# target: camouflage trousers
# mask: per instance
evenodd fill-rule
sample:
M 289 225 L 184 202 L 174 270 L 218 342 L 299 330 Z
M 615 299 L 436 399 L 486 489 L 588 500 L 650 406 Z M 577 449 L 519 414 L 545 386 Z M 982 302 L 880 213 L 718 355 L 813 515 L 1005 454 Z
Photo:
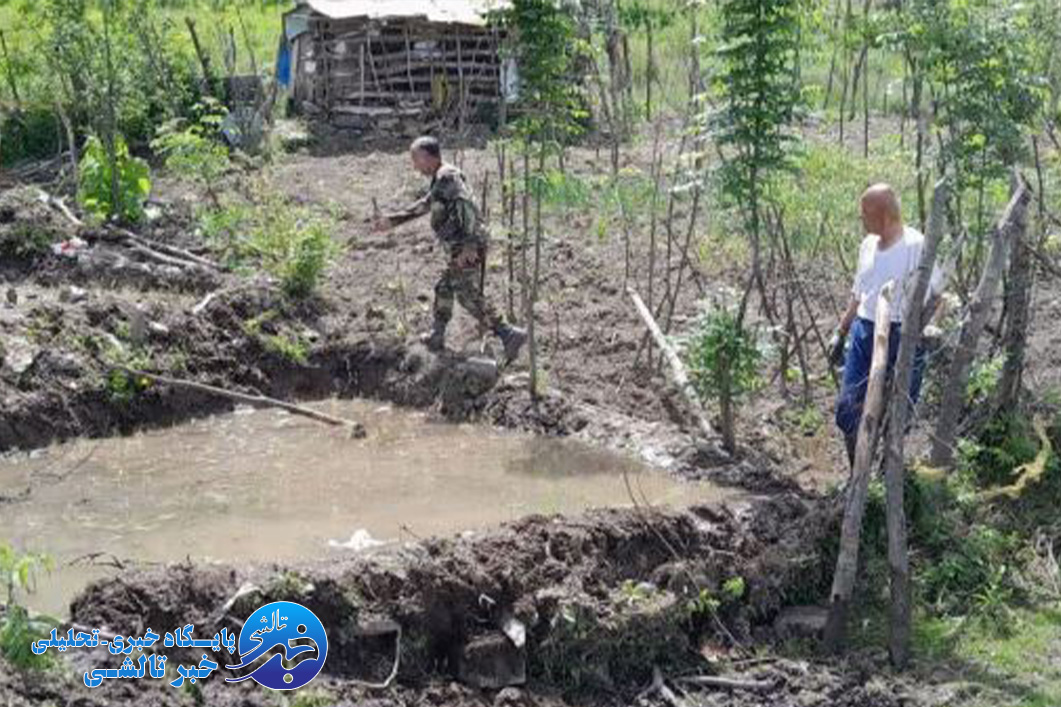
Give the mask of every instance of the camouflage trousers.
M 495 333 L 504 325 L 504 320 L 493 305 L 484 295 L 482 285 L 482 265 L 485 258 L 485 251 L 480 251 L 480 256 L 476 261 L 463 267 L 457 265 L 456 254 L 450 255 L 449 262 L 435 285 L 434 314 L 435 326 L 444 329 L 452 317 L 455 300 L 487 330 Z

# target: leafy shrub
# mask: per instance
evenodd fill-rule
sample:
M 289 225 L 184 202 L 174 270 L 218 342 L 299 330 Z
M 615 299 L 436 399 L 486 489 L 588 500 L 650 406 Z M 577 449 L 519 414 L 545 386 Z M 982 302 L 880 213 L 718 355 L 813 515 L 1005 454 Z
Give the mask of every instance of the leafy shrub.
M 202 224 L 205 233 L 224 254 L 227 260 L 236 267 L 256 264 L 278 279 L 284 292 L 293 297 L 305 297 L 313 292 L 337 249 L 330 235 L 331 221 L 326 215 L 315 212 L 310 207 L 293 205 L 264 185 L 257 186 L 252 202 L 238 202 L 226 204 L 218 211 L 204 215 Z
M 220 139 L 218 129 L 224 117 L 224 108 L 212 99 L 197 105 L 198 118 L 190 122 L 181 118 L 168 121 L 160 127 L 151 147 L 164 159 L 166 168 L 181 178 L 192 182 L 205 189 L 215 208 L 221 207 L 214 187 L 230 166 L 228 151 Z
M 35 655 L 30 648 L 32 642 L 46 636 L 51 627 L 59 623 L 54 619 L 46 616 L 31 616 L 26 608 L 20 603 L 21 595 L 32 592 L 36 574 L 41 570 L 50 570 L 53 564 L 51 558 L 42 554 L 18 552 L 9 543 L 0 543 L 0 577 L 3 581 L 6 597 L 6 611 L 0 621 L 0 651 L 9 663 L 20 669 L 42 669 L 51 665 L 51 654 Z
M 79 167 L 79 201 L 85 209 L 97 216 L 105 219 L 116 218 L 134 223 L 143 217 L 145 203 L 151 188 L 148 165 L 144 160 L 130 156 L 128 148 L 122 136 L 115 136 L 115 163 L 112 167 L 102 141 L 96 136 L 91 136 L 86 143 Z M 114 167 L 118 174 L 118 203 L 113 203 L 112 179 Z
M 756 388 L 759 383 L 758 369 L 762 356 L 754 333 L 742 324 L 736 313 L 724 307 L 715 307 L 701 317 L 693 334 L 685 343 L 685 358 L 694 387 L 702 397 L 717 399 L 720 405 L 724 446 L 731 452 L 735 449 L 733 422 L 735 407 L 742 397 Z
M 23 160 L 43 159 L 54 156 L 60 147 L 58 124 L 58 118 L 48 109 L 32 107 L 24 110 L 20 113 L 11 113 L 0 117 L 0 135 L 2 139 L 3 148 L 0 152 L 0 166 L 6 167 Z
M 15 227 L 0 232 L 0 254 L 7 257 L 31 259 L 48 251 L 55 238 L 53 233 L 30 224 L 16 224 Z

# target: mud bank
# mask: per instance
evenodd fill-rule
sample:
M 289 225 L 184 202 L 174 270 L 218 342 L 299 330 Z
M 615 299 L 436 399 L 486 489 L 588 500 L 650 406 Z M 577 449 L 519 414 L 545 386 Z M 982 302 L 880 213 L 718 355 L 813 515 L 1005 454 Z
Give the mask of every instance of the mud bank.
M 622 346 L 599 344 L 596 332 L 582 340 L 572 331 L 556 332 L 566 349 L 577 343 L 587 354 L 577 380 L 558 379 L 536 403 L 527 395 L 528 374 L 521 363 L 495 373 L 480 363 L 495 356 L 461 315 L 455 320 L 448 353 L 430 355 L 412 336 L 429 307 L 433 267 L 432 242 L 424 237 L 391 239 L 363 234 L 332 268 L 318 295 L 298 301 L 283 296 L 275 284 L 262 277 L 152 258 L 98 229 L 76 225 L 43 202 L 33 187 L 5 192 L 0 199 L 0 246 L 8 248 L 0 272 L 0 409 L 0 452 L 40 447 L 61 439 L 119 434 L 233 409 L 229 399 L 153 383 L 121 372 L 126 367 L 230 389 L 292 400 L 314 400 L 332 396 L 373 398 L 422 409 L 432 408 L 449 420 L 473 420 L 548 435 L 575 435 L 589 442 L 634 453 L 651 464 L 691 478 L 717 473 L 756 489 L 788 487 L 769 472 L 774 462 L 750 449 L 742 460 L 730 460 L 713 445 L 697 446 L 665 385 L 652 395 L 650 382 L 624 384 L 639 330 L 624 325 Z M 150 242 L 210 257 L 176 205 L 141 231 Z M 385 297 L 395 286 L 377 264 L 382 257 L 415 258 L 419 268 L 407 307 L 398 308 Z M 589 321 L 619 305 L 603 302 L 594 292 L 615 293 L 594 261 L 574 265 L 592 277 L 581 289 L 597 298 L 595 308 L 578 313 Z M 62 255 L 48 249 L 20 255 L 10 249 L 30 233 L 51 245 L 82 242 Z M 0 489 L 0 501 L 17 500 L 23 489 Z M 617 379 L 616 395 L 602 395 Z
M 599 511 L 573 518 L 533 516 L 482 534 L 409 543 L 398 550 L 331 563 L 290 567 L 247 568 L 182 564 L 128 572 L 90 586 L 71 604 L 72 622 L 128 636 L 194 622 L 197 634 L 210 635 L 226 627 L 238 635 L 242 619 L 263 603 L 281 600 L 300 602 L 316 613 L 328 631 L 329 649 L 324 672 L 313 687 L 323 704 L 629 704 L 652 682 L 654 666 L 667 675 L 722 671 L 746 687 L 705 693 L 707 704 L 833 705 L 870 706 L 915 704 L 900 685 L 869 677 L 851 666 L 739 659 L 775 637 L 775 621 L 783 606 L 820 595 L 828 575 L 827 541 L 836 533 L 836 512 L 789 495 L 734 507 L 694 507 L 685 512 L 663 512 L 645 508 Z M 84 670 L 114 657 L 72 650 L 61 657 L 67 669 L 29 678 L 2 670 L 0 691 L 12 705 L 43 704 L 116 705 L 135 699 L 140 704 L 185 704 L 188 696 L 158 680 L 125 681 L 90 690 L 79 683 Z M 224 684 L 222 671 L 200 684 L 199 695 L 209 705 L 265 705 L 275 698 L 263 688 Z M 526 630 L 521 648 L 503 630 L 515 621 Z M 385 689 L 368 689 L 364 683 L 384 683 L 393 667 L 396 648 L 400 657 L 393 682 Z M 195 661 L 199 657 L 166 648 L 171 663 Z M 714 613 L 695 610 L 705 596 L 719 600 Z M 724 585 L 739 577 L 744 586 L 739 595 L 725 593 Z M 663 699 L 653 691 L 642 699 Z

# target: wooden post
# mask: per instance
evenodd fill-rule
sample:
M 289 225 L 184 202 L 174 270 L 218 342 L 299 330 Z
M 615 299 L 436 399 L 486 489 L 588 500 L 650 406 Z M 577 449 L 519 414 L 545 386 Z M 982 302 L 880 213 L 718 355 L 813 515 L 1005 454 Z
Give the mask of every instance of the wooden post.
M 839 551 L 831 592 L 829 613 L 824 632 L 826 650 L 835 651 L 843 642 L 848 611 L 855 584 L 862 523 L 875 448 L 880 426 L 887 366 L 890 323 L 891 296 L 895 283 L 891 280 L 881 289 L 876 308 L 873 350 L 867 391 L 858 433 L 853 469 L 847 488 Z
M 456 35 L 456 44 L 458 71 L 458 87 L 459 99 L 458 114 L 459 130 L 463 132 L 465 124 L 465 93 L 466 89 L 465 84 L 463 59 L 462 55 L 461 38 L 459 34 Z
M 411 58 L 412 48 L 408 26 L 404 26 L 403 30 L 406 49 L 406 70 L 410 93 L 412 94 L 416 93 L 415 85 L 413 79 Z
M 942 392 L 939 417 L 934 432 L 930 463 L 938 467 L 949 467 L 952 463 L 958 423 L 965 403 L 965 394 L 971 367 L 988 315 L 997 292 L 1006 258 L 1009 242 L 1026 228 L 1026 215 L 1031 196 L 1025 184 L 1021 181 L 994 231 L 989 253 L 979 282 L 969 303 L 967 318 L 963 324 Z
M 663 353 L 669 365 L 673 380 L 685 399 L 690 413 L 697 423 L 697 427 L 703 436 L 710 439 L 715 437 L 714 431 L 707 419 L 698 395 L 689 378 L 684 365 L 669 342 L 650 311 L 638 293 L 633 289 L 628 287 L 627 291 L 633 302 L 640 316 L 648 328 L 653 338 Z
M 912 401 L 909 396 L 916 351 L 920 343 L 926 312 L 925 301 L 944 226 L 944 206 L 947 196 L 946 182 L 942 178 L 935 187 L 929 224 L 914 287 L 906 292 L 900 341 L 888 409 L 888 421 L 884 456 L 887 509 L 888 552 L 891 598 L 889 649 L 892 662 L 897 668 L 904 668 L 908 660 L 911 625 L 911 597 L 907 533 L 904 509 L 904 439 Z
M 360 77 L 359 100 L 359 105 L 364 105 L 365 87 L 365 45 L 363 40 L 359 45 L 359 67 Z

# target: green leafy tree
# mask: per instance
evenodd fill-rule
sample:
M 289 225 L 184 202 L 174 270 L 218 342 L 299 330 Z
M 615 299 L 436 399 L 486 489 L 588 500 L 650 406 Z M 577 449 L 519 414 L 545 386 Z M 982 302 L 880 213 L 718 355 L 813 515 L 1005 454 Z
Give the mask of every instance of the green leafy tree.
M 757 388 L 760 383 L 758 369 L 762 356 L 753 332 L 743 324 L 738 314 L 725 307 L 717 307 L 702 316 L 694 332 L 685 342 L 684 353 L 692 381 L 700 397 L 715 399 L 719 404 L 724 449 L 732 454 L 736 451 L 735 430 L 736 407 L 743 396 Z
M 790 167 L 791 146 L 797 139 L 790 130 L 802 102 L 798 78 L 801 4 L 799 0 L 725 0 L 721 7 L 721 46 L 717 52 L 722 64 L 716 86 L 725 100 L 721 109 L 708 117 L 715 139 L 726 155 L 721 172 L 723 192 L 734 200 L 741 210 L 745 227 L 751 242 L 753 259 L 750 286 L 761 279 L 759 268 L 763 205 L 765 188 L 772 173 Z M 745 304 L 742 300 L 738 319 L 743 320 Z
M 582 132 L 588 114 L 579 87 L 581 83 L 576 74 L 586 47 L 578 38 L 573 14 L 556 0 L 514 0 L 511 6 L 497 15 L 498 22 L 513 36 L 512 46 L 520 68 L 520 102 L 523 110 L 512 127 L 523 152 L 524 223 L 521 273 L 528 330 L 531 371 L 530 394 L 537 401 L 540 382 L 534 311 L 539 289 L 543 235 L 542 218 L 542 202 L 548 188 L 548 179 L 545 166 L 547 155 L 556 154 L 562 158 L 564 146 Z M 533 269 L 529 273 L 528 255 L 531 251 L 529 214 L 534 213 Z M 536 168 L 531 169 L 532 158 Z
M 176 118 L 161 125 L 151 147 L 164 159 L 166 168 L 178 176 L 191 182 L 204 189 L 214 208 L 221 209 L 221 203 L 216 189 L 219 181 L 230 168 L 229 152 L 221 140 L 219 128 L 224 118 L 225 108 L 213 99 L 208 99 L 196 106 L 197 118 L 190 121 L 183 118 Z
M 1004 196 L 1010 168 L 1027 157 L 1027 131 L 1039 115 L 1042 106 L 1045 65 L 1040 66 L 1034 53 L 1027 50 L 1035 46 L 1027 7 L 979 0 L 940 2 L 933 0 L 915 0 L 908 8 L 897 35 L 911 63 L 934 87 L 936 122 L 939 133 L 941 168 L 949 168 L 957 178 L 953 218 L 963 217 L 962 194 L 971 191 L 975 200 L 971 229 L 976 247 L 974 262 L 978 264 L 984 239 L 990 229 L 987 216 L 993 209 L 987 198 L 994 191 Z

